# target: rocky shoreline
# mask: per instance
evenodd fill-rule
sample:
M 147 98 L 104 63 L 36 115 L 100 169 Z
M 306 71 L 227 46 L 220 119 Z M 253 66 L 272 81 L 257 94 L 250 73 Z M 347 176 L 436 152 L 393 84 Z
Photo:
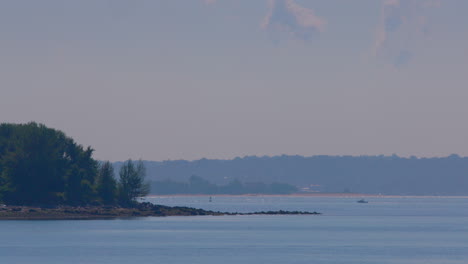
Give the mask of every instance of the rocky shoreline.
M 144 202 L 146 203 L 140 203 L 136 206 L 132 208 L 128 208 L 111 206 L 81 206 L 77 207 L 67 206 L 44 206 L 40 207 L 26 206 L 0 206 L 0 220 L 70 220 L 103 219 L 146 217 L 153 216 L 153 217 L 174 216 L 198 216 L 209 215 L 213 216 L 230 215 L 316 215 L 321 214 L 316 212 L 290 211 L 267 211 L 247 213 L 233 213 L 221 212 L 185 207 L 173 207 L 161 205 L 157 205 Z

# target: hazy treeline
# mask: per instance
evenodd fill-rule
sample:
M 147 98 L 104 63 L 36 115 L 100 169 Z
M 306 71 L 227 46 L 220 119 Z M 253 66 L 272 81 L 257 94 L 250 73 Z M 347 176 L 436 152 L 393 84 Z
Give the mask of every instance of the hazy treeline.
M 135 163 L 130 160 L 126 161 L 119 169 L 119 181 L 115 178 L 113 166 L 110 162 L 100 163 L 92 158 L 93 149 L 89 147 L 85 148 L 76 143 L 62 132 L 37 123 L 19 124 L 0 124 L 0 202 L 17 205 L 51 205 L 64 204 L 68 205 L 111 204 L 117 204 L 127 206 L 133 205 L 137 197 L 148 193 L 149 187 L 144 181 L 146 170 L 142 161 Z
M 187 182 L 179 182 L 168 179 L 160 181 L 154 181 L 152 185 L 151 192 L 153 194 L 235 194 L 290 194 L 299 191 L 296 187 L 288 184 L 280 183 L 273 183 L 267 184 L 260 182 L 249 182 L 243 183 L 238 180 L 234 180 L 225 185 L 217 185 L 210 182 L 201 177 L 194 175 L 192 175 Z
M 406 158 L 395 156 L 320 156 L 307 157 L 283 155 L 272 157 L 258 157 L 252 156 L 230 160 L 214 160 L 204 159 L 193 161 L 186 161 L 182 160 L 158 162 L 152 161 L 144 161 L 148 171 L 148 177 L 153 181 L 161 181 L 168 179 L 174 181 L 187 182 L 190 175 L 203 175 L 203 178 L 215 184 L 225 185 L 234 180 L 238 180 L 242 182 L 262 182 L 267 183 L 282 182 L 294 185 L 298 187 L 307 187 L 314 184 L 310 189 L 325 192 L 339 192 L 348 191 L 353 192 L 411 195 L 468 195 L 468 158 L 455 155 L 439 158 Z M 118 167 L 122 163 L 113 163 Z

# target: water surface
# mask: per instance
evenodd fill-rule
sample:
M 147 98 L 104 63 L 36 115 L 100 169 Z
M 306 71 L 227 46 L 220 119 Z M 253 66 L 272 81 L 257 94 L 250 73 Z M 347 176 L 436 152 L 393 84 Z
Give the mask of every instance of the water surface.
M 131 220 L 98 220 L 0 221 L 0 263 L 200 263 L 354 263 L 358 264 L 375 263 L 468 263 L 468 199 L 436 197 L 427 198 L 401 197 L 381 197 L 367 198 L 369 204 L 358 204 L 355 197 L 276 197 L 262 196 L 240 197 L 212 197 L 211 203 L 208 196 L 179 196 L 175 197 L 155 197 L 146 199 L 162 204 L 191 206 L 213 210 L 246 212 L 264 210 L 299 210 L 318 211 L 325 214 L 318 216 L 311 215 L 293 216 L 218 216 L 143 218 Z

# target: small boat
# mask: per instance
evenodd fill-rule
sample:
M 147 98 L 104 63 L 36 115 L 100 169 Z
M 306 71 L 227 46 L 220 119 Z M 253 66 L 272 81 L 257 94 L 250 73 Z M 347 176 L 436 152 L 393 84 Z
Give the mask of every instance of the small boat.
M 210 195 L 209 199 L 209 202 L 212 202 L 212 197 Z
M 357 203 L 367 203 L 369 202 L 363 199 L 360 200 L 358 200 Z

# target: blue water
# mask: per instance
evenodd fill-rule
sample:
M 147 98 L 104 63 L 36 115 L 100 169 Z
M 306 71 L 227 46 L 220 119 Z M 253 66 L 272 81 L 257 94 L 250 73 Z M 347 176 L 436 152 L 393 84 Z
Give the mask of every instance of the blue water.
M 335 197 L 266 197 L 262 196 L 242 197 L 214 197 L 210 203 L 208 196 L 149 197 L 150 201 L 168 205 L 183 205 L 215 210 L 244 212 L 263 210 L 299 210 L 318 211 L 325 214 L 318 216 L 219 216 L 143 218 L 130 220 L 42 221 L 0 221 L 0 263 L 174 263 L 319 263 L 373 263 L 439 263 L 443 264 L 458 263 L 468 264 L 468 198 L 367 198 L 368 204 L 356 203 L 357 198 Z

